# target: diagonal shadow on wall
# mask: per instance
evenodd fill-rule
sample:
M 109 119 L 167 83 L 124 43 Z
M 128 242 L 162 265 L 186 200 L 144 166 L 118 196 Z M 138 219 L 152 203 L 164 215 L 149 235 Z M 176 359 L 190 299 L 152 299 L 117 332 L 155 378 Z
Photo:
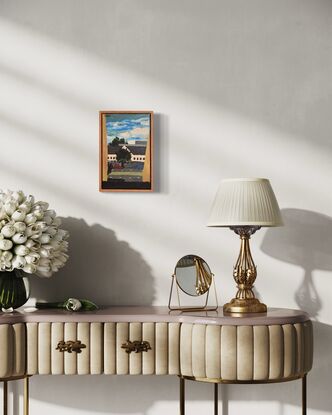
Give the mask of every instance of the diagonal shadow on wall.
M 75 1 L 71 0 L 18 2 L 13 0 L 1 0 L 1 15 L 9 21 L 70 46 L 77 50 L 91 53 L 91 59 L 100 58 L 108 64 L 129 70 L 178 90 L 184 91 L 212 103 L 297 136 L 300 142 L 314 138 L 315 142 L 331 151 L 331 118 L 329 112 L 331 104 L 331 87 L 330 78 L 331 56 L 329 52 L 332 4 L 330 0 L 267 2 L 256 0 L 249 5 L 244 1 L 231 2 L 216 0 L 210 1 L 208 7 L 202 7 L 201 1 L 164 2 L 160 1 L 130 2 L 111 0 L 99 0 L 95 6 L 88 0 Z

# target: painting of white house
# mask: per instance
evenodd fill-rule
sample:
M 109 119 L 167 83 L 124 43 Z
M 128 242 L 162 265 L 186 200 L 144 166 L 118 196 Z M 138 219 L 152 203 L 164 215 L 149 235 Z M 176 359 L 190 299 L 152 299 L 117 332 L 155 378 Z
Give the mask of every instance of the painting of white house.
M 101 116 L 102 172 L 101 190 L 130 191 L 152 191 L 152 162 L 151 157 L 153 112 L 101 112 Z

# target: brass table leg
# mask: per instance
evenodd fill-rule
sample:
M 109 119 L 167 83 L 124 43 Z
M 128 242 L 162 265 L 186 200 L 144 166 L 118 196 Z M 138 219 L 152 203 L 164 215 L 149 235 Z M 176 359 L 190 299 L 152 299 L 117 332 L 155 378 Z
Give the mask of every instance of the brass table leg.
M 29 415 L 29 377 L 27 376 L 24 380 L 24 398 L 23 396 L 24 401 L 23 405 L 24 411 L 24 415 Z
M 302 378 L 302 415 L 307 415 L 307 374 L 304 374 Z M 180 415 L 185 415 L 185 378 L 181 377 L 180 378 Z M 218 394 L 218 388 L 219 382 L 213 382 L 214 384 L 214 415 L 218 415 L 218 401 L 219 403 Z M 190 379 L 195 380 L 194 378 L 190 378 Z M 27 414 L 24 415 L 28 415 L 28 412 Z M 251 382 L 246 382 L 249 383 Z M 265 382 L 260 382 L 263 383 Z
M 21 376 L 14 376 L 0 379 L 3 383 L 3 415 L 8 415 L 8 382 L 13 381 L 22 380 L 23 378 L 24 382 L 23 405 L 23 411 L 24 415 L 29 415 L 29 376 L 25 375 Z
M 307 375 L 305 374 L 302 379 L 302 415 L 306 415 L 307 413 Z
M 218 415 L 218 383 L 214 383 L 214 415 Z
M 185 415 L 185 379 L 181 377 L 180 378 L 180 415 Z
M 7 381 L 3 381 L 3 415 L 8 415 L 8 383 Z

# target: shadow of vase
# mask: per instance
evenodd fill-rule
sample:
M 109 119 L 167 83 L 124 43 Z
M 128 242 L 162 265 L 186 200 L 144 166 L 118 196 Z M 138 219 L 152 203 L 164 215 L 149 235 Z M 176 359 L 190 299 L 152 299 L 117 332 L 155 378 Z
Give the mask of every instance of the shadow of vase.
M 303 279 L 295 294 L 295 299 L 299 307 L 308 312 L 311 317 L 316 318 L 321 310 L 322 304 L 317 291 L 313 282 L 312 274 L 314 270 L 319 270 L 332 271 L 332 218 L 328 216 L 315 212 L 298 209 L 282 209 L 282 215 L 284 222 L 284 226 L 279 228 L 268 229 L 263 239 L 261 247 L 262 251 L 272 257 L 291 264 L 300 266 L 304 271 Z
M 117 239 L 115 232 L 97 224 L 89 225 L 82 219 L 69 217 L 63 219 L 63 228 L 68 230 L 70 234 L 69 243 L 69 259 L 65 267 L 48 279 L 34 277 L 30 279 L 32 296 L 39 300 L 54 301 L 66 299 L 70 297 L 87 298 L 95 302 L 99 305 L 151 305 L 155 297 L 154 279 L 150 267 L 139 252 L 135 251 L 128 243 Z

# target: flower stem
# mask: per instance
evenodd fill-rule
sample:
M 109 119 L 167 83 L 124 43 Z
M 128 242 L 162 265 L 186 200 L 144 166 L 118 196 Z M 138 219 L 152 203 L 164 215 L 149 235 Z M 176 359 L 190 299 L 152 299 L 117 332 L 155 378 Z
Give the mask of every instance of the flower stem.
M 60 309 L 64 308 L 64 302 L 36 302 L 36 303 L 35 307 L 39 309 L 49 309 L 56 308 Z

